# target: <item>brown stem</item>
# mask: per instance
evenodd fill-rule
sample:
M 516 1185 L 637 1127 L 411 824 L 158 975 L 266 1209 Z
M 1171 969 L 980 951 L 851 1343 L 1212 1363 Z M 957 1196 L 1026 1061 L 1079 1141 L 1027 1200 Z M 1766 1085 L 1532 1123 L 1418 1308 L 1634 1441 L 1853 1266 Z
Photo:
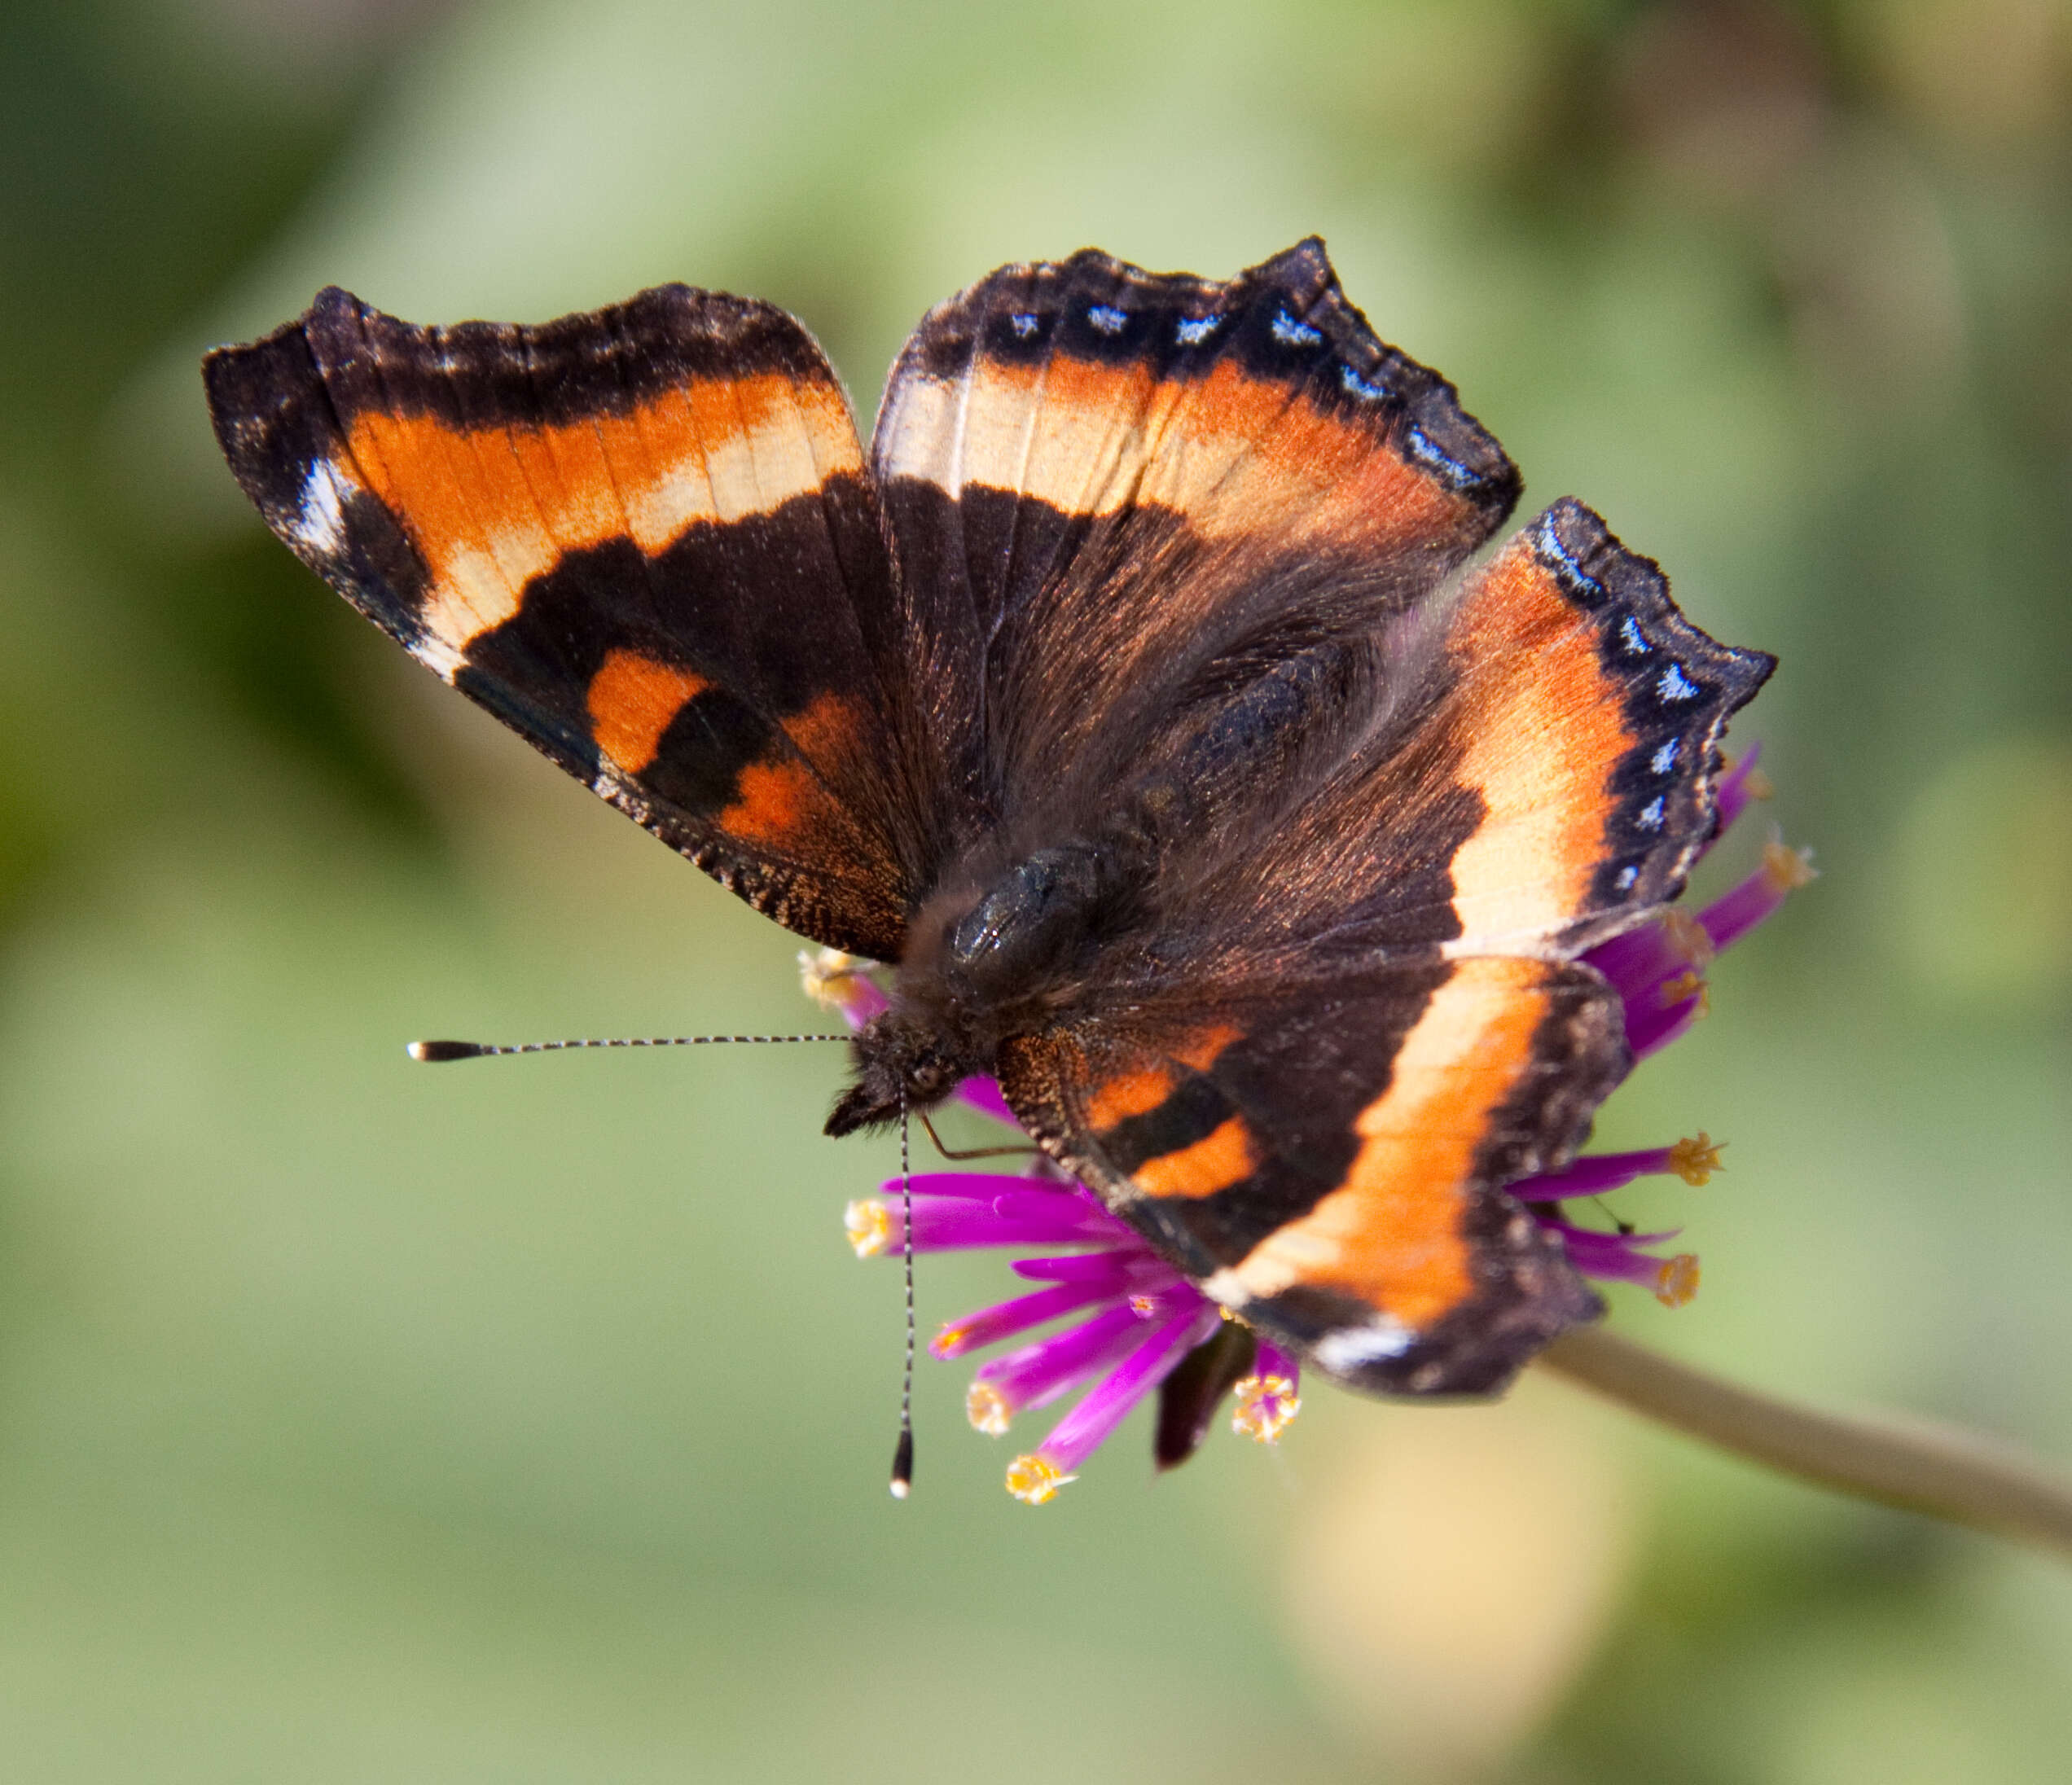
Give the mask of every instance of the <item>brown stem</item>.
M 2072 1555 L 2072 1481 L 2049 1470 L 2013 1446 L 1958 1428 L 1823 1412 L 1771 1398 L 1656 1353 L 1600 1327 L 1571 1330 L 1547 1349 L 1540 1362 L 1546 1366 L 1637 1412 L 1756 1462 L 1836 1489 Z

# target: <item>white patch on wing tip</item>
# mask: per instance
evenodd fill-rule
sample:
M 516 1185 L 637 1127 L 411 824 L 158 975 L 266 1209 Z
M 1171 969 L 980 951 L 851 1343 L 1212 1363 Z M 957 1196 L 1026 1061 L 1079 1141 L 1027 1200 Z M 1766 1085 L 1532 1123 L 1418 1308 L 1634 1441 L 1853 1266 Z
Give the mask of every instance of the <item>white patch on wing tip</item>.
M 1200 1283 L 1199 1287 L 1202 1293 L 1224 1306 L 1235 1309 L 1241 1308 L 1252 1299 L 1251 1293 L 1235 1270 L 1227 1268 L 1218 1271 Z
M 462 651 L 436 634 L 426 633 L 410 647 L 411 654 L 420 663 L 450 685 L 463 662 Z
M 1315 1356 L 1319 1365 L 1326 1371 L 1338 1375 L 1366 1366 L 1399 1357 L 1411 1347 L 1416 1336 L 1410 1329 L 1385 1315 L 1377 1315 L 1368 1324 L 1336 1329 L 1325 1335 L 1315 1347 Z
M 294 539 L 311 550 L 327 555 L 337 553 L 345 545 L 344 506 L 347 499 L 358 492 L 358 486 L 340 474 L 327 458 L 314 460 L 305 480 L 295 518 L 286 528 Z

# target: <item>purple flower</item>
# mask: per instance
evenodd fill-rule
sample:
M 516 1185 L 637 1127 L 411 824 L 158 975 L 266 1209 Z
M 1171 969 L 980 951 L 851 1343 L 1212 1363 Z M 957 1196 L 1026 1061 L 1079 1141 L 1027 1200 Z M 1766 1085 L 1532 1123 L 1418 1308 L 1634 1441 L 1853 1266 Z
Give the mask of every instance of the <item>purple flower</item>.
M 1039 1158 L 1025 1175 L 947 1171 L 912 1177 L 912 1243 L 916 1252 L 996 1247 L 1031 1252 L 1009 1266 L 1032 1289 L 946 1324 L 928 1348 L 943 1361 L 1012 1340 L 1024 1341 L 979 1366 L 966 1398 L 971 1424 L 986 1435 L 1003 1436 L 1018 1416 L 1080 1394 L 1034 1449 L 1016 1456 L 1006 1471 L 1008 1491 L 1031 1505 L 1049 1501 L 1143 1399 L 1162 1388 L 1157 1458 L 1166 1467 L 1191 1454 L 1225 1392 L 1234 1397 L 1233 1429 L 1271 1445 L 1300 1409 L 1297 1362 L 1225 1314 L 1089 1192 Z M 1754 874 L 1693 915 L 1679 910 L 1591 950 L 1582 958 L 1604 974 L 1623 1001 L 1627 1036 L 1636 1061 L 1669 1044 L 1705 1012 L 1710 965 L 1813 875 L 1806 856 L 1771 841 Z M 1700 1282 L 1695 1255 L 1651 1252 L 1675 1234 L 1587 1226 L 1567 1218 L 1565 1204 L 1620 1188 L 1644 1175 L 1672 1174 L 1699 1186 L 1720 1168 L 1720 1146 L 1702 1132 L 1666 1147 L 1579 1156 L 1562 1169 L 1518 1179 L 1507 1189 L 1562 1241 L 1572 1265 L 1587 1277 L 1640 1283 L 1672 1308 L 1688 1301 Z M 806 989 L 859 1028 L 889 1002 L 863 963 L 828 950 L 800 956 Z M 889 1195 L 849 1204 L 846 1229 L 859 1257 L 898 1252 L 904 1242 L 897 1179 L 883 1186 Z M 1751 752 L 1719 785 L 1720 835 L 1769 789 Z M 1010 1124 L 1014 1121 L 994 1081 L 973 1077 L 955 1094 L 970 1106 Z
M 947 1323 L 928 1344 L 931 1355 L 945 1361 L 1050 1326 L 1051 1333 L 994 1357 L 977 1369 L 967 1397 L 967 1414 L 977 1431 L 1004 1436 L 1014 1419 L 1083 1388 L 1087 1391 L 1035 1450 L 1016 1458 L 1007 1473 L 1009 1491 L 1033 1505 L 1048 1500 L 1135 1406 L 1226 1324 L 1223 1311 L 1081 1186 L 1062 1179 L 1044 1160 L 1030 1177 L 973 1173 L 919 1173 L 912 1178 L 913 1248 L 918 1252 L 988 1247 L 1075 1249 L 1017 1259 L 1009 1268 L 1026 1283 L 1043 1286 Z M 1267 1342 L 1253 1342 L 1248 1370 L 1234 1384 L 1236 1430 L 1271 1443 L 1298 1409 L 1297 1365 Z M 885 1198 L 850 1203 L 845 1220 L 859 1257 L 899 1251 L 905 1238 L 894 1180 Z

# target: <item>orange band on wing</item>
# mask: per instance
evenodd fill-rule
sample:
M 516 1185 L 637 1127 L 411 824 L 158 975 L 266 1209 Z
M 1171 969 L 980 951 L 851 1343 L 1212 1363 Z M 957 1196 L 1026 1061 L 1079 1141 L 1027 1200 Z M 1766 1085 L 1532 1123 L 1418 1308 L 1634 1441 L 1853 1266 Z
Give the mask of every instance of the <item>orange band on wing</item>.
M 706 679 L 689 670 L 660 663 L 627 650 L 610 651 L 587 690 L 586 702 L 595 742 L 621 772 L 636 775 L 647 768 L 656 756 L 662 735 L 679 710 L 709 685 Z
M 1633 740 L 1623 721 L 1621 692 L 1600 666 L 1593 625 L 1568 599 L 1522 536 L 1495 559 L 1464 598 L 1450 643 L 1466 667 L 1453 734 L 1468 740 L 1460 778 L 1486 801 L 1486 817 L 1455 854 L 1451 867 L 1465 949 L 1557 928 L 1585 909 L 1593 874 L 1604 857 L 1606 822 L 1617 808 L 1608 778 Z
M 564 555 L 626 537 L 646 554 L 660 553 L 694 523 L 730 521 L 818 491 L 830 475 L 861 471 L 862 454 L 845 401 L 836 388 L 770 375 L 734 381 L 700 380 L 661 393 L 624 414 L 604 412 L 567 425 L 455 429 L 430 416 L 369 410 L 353 417 L 347 442 L 362 477 L 400 521 L 426 563 L 434 584 L 424 616 L 430 633 L 454 651 L 516 613 L 527 581 L 551 569 Z
M 1251 1173 L 1259 1162 L 1244 1119 L 1233 1115 L 1201 1140 L 1180 1150 L 1146 1160 L 1131 1174 L 1134 1183 L 1144 1192 L 1155 1197 L 1209 1197 L 1242 1181 Z
M 1461 1230 L 1477 1151 L 1499 1109 L 1530 1062 L 1535 1033 L 1547 1008 L 1544 966 L 1525 959 L 1477 958 L 1457 962 L 1452 976 L 1436 990 L 1394 1060 L 1389 1087 L 1356 1118 L 1362 1145 L 1344 1181 L 1306 1214 L 1267 1236 L 1235 1269 L 1234 1276 L 1253 1296 L 1271 1296 L 1300 1285 L 1341 1290 L 1415 1329 L 1424 1330 L 1473 1293 L 1470 1246 Z
M 1098 515 L 1154 502 L 1183 514 L 1196 530 L 1212 537 L 1281 529 L 1377 545 L 1450 532 L 1471 506 L 1399 456 L 1367 428 L 1322 411 L 1280 381 L 1254 377 L 1226 361 L 1200 377 L 1154 380 L 1148 368 L 1061 356 L 1041 366 L 981 360 L 957 383 L 916 375 L 898 385 L 885 434 L 884 476 L 924 478 L 952 493 L 972 484 L 1015 491 L 1071 514 Z
M 748 765 L 739 772 L 735 800 L 720 811 L 715 827 L 730 837 L 770 845 L 797 839 L 810 811 L 819 802 L 819 790 L 811 774 L 801 762 L 786 761 Z
M 832 694 L 823 694 L 801 712 L 779 721 L 782 730 L 800 755 L 748 765 L 738 772 L 735 799 L 718 814 L 715 827 L 730 837 L 784 849 L 805 848 L 811 838 L 831 839 L 852 830 L 848 818 L 814 772 L 814 765 L 840 761 L 845 751 L 854 751 L 861 720 L 856 704 Z
M 1124 1120 L 1149 1112 L 1165 1102 L 1179 1083 L 1178 1076 L 1166 1068 L 1152 1068 L 1122 1074 L 1095 1085 L 1087 1099 L 1086 1116 L 1089 1125 L 1097 1131 L 1109 1129 Z
M 1242 1037 L 1243 1031 L 1235 1025 L 1221 1024 L 1205 1026 L 1167 1047 L 1170 1057 L 1197 1072 L 1206 1072 L 1225 1049 Z

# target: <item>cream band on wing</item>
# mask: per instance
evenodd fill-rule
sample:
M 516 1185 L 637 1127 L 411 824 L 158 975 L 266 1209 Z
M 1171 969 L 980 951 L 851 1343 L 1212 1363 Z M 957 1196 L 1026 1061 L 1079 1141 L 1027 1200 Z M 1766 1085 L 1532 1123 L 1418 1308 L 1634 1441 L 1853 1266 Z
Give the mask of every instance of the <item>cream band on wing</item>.
M 627 537 L 644 553 L 659 554 L 696 523 L 733 521 L 816 493 L 831 475 L 861 472 L 863 455 L 845 400 L 835 386 L 770 375 L 732 381 L 701 379 L 664 393 L 624 413 L 604 412 L 568 424 L 454 429 L 429 416 L 367 410 L 353 417 L 346 442 L 363 484 L 392 511 L 423 556 L 433 582 L 424 619 L 431 634 L 455 650 L 516 614 L 528 581 L 552 569 L 564 555 Z
M 1468 743 L 1458 778 L 1484 799 L 1486 816 L 1453 857 L 1454 905 L 1463 933 L 1449 953 L 1552 933 L 1587 910 L 1592 877 L 1604 856 L 1606 822 L 1617 807 L 1608 779 L 1633 740 L 1622 720 L 1621 696 L 1600 665 L 1591 619 L 1570 604 L 1521 534 L 1468 586 L 1455 615 L 1449 645 L 1465 670 L 1445 721 L 1449 734 Z
M 1153 503 L 1176 511 L 1209 537 L 1258 532 L 1330 533 L 1363 544 L 1421 539 L 1455 528 L 1469 506 L 1360 425 L 1324 413 L 1288 386 L 1220 362 L 1203 377 L 1155 379 L 1148 368 L 1061 356 L 1046 365 L 1020 366 L 981 360 L 955 383 L 911 372 L 896 384 L 881 432 L 880 476 L 922 478 L 953 493 L 971 485 L 1018 492 L 1069 514 L 1100 515 Z
M 1309 1211 L 1262 1239 L 1227 1275 L 1251 1297 L 1271 1296 L 1301 1285 L 1350 1294 L 1409 1327 L 1424 1331 L 1474 1292 L 1470 1244 L 1461 1228 L 1476 1153 L 1490 1129 L 1490 1121 L 1530 1061 L 1534 1037 L 1548 1007 L 1542 963 L 1516 958 L 1461 959 L 1407 1037 L 1394 1063 L 1389 1087 L 1363 1111 L 1354 1125 L 1363 1143 L 1344 1181 Z

